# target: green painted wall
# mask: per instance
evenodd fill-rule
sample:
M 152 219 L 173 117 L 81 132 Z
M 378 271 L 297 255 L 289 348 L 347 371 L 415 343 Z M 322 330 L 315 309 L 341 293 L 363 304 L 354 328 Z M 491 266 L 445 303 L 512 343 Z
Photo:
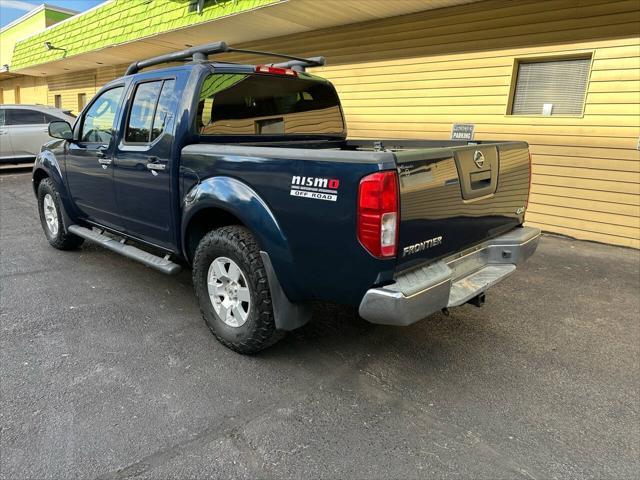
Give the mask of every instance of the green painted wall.
M 112 0 L 95 9 L 26 39 L 17 43 L 13 53 L 12 69 L 15 70 L 49 62 L 114 45 L 132 41 L 249 10 L 281 1 L 282 0 L 218 0 L 218 2 L 206 2 L 202 14 L 198 14 L 194 7 L 194 1 L 188 0 Z M 46 51 L 42 45 L 46 40 L 56 47 L 66 49 Z

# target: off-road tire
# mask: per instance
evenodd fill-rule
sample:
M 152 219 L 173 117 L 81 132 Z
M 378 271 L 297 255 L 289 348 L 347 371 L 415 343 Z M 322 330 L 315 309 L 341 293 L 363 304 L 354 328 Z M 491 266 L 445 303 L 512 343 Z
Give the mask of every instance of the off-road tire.
M 276 330 L 267 274 L 260 255 L 260 250 L 255 239 L 247 228 L 239 226 L 225 226 L 212 231 L 204 236 L 197 247 L 194 258 L 192 272 L 195 291 L 203 317 L 213 334 L 222 344 L 239 353 L 252 354 L 271 346 L 284 336 L 284 332 Z M 216 313 L 208 292 L 207 282 L 209 269 L 213 261 L 219 257 L 226 257 L 234 261 L 240 268 L 246 278 L 251 298 L 249 315 L 245 323 L 238 327 L 228 326 Z
M 50 245 L 59 250 L 71 250 L 79 248 L 84 241 L 84 239 L 66 231 L 63 223 L 62 206 L 59 194 L 53 182 L 50 178 L 45 178 L 40 183 L 38 187 L 38 207 L 41 224 L 45 235 Z M 51 197 L 56 208 L 57 222 L 57 231 L 54 235 L 49 228 L 45 216 L 44 198 L 48 195 Z

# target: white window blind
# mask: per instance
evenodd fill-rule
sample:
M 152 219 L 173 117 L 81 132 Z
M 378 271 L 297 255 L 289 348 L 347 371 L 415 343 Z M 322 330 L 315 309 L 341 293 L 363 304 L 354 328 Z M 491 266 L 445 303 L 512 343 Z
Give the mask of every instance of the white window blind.
M 511 113 L 515 115 L 578 115 L 582 113 L 585 94 L 591 60 L 590 58 L 581 58 L 540 62 L 524 63 L 519 63 Z

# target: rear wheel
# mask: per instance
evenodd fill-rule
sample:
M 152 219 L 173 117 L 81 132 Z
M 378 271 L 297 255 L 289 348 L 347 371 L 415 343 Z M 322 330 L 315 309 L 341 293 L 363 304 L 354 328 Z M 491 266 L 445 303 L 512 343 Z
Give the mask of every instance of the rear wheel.
M 207 324 L 218 340 L 226 346 L 240 353 L 248 354 L 257 352 L 275 343 L 282 335 L 275 327 L 271 298 L 266 272 L 260 256 L 259 248 L 253 236 L 246 228 L 239 226 L 226 226 L 207 233 L 200 242 L 196 250 L 193 265 L 193 282 L 203 316 Z
M 64 250 L 76 249 L 83 243 L 84 239 L 66 231 L 62 221 L 62 214 L 60 198 L 54 184 L 51 179 L 47 178 L 40 182 L 38 189 L 38 205 L 41 224 L 46 237 L 50 244 L 57 249 Z

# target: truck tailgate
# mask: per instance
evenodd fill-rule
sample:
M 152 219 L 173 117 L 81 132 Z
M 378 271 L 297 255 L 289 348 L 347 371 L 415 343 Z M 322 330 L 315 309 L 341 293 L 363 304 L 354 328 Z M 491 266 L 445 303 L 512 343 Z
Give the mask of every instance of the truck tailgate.
M 528 199 L 530 167 L 528 145 L 523 142 L 506 142 L 453 147 L 398 151 L 394 152 L 399 172 L 400 196 L 400 218 L 398 264 L 400 270 L 469 249 L 475 245 L 508 231 L 524 221 L 524 213 Z

